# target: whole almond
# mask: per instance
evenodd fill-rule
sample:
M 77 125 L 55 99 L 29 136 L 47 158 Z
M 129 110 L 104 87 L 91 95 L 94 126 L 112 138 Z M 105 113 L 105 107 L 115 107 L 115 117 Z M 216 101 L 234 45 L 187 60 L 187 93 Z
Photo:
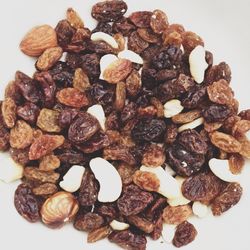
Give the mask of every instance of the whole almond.
M 27 55 L 37 57 L 35 56 L 40 56 L 45 50 L 49 48 L 56 47 L 57 45 L 57 36 L 55 31 L 51 26 L 47 25 L 41 25 L 43 26 L 39 26 L 35 27 L 28 32 L 24 37 L 20 44 L 20 48 L 23 53 Z
M 53 47 L 55 48 L 50 48 L 46 49 L 43 53 L 38 59 L 36 65 L 37 68 L 42 71 L 45 71 L 49 69 L 61 58 L 63 51 L 61 47 Z

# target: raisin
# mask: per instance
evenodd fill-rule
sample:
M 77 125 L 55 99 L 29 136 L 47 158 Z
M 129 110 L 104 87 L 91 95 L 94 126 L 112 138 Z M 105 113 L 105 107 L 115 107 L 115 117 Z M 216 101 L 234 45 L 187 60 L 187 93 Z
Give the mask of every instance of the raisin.
M 86 170 L 83 176 L 78 198 L 79 202 L 81 206 L 90 206 L 94 205 L 97 199 L 98 191 L 98 184 L 93 174 L 88 170 Z
M 132 138 L 136 141 L 148 142 L 157 141 L 161 140 L 161 137 L 164 133 L 166 129 L 166 126 L 164 121 L 157 119 L 142 119 L 137 122 L 131 132 Z
M 151 193 L 144 191 L 141 190 L 141 189 L 134 185 L 130 185 L 126 187 L 125 186 L 123 195 L 119 198 L 117 202 L 118 208 L 122 214 L 126 216 L 133 215 L 137 214 L 144 210 L 153 200 L 153 197 Z
M 39 115 L 40 111 L 39 107 L 33 103 L 27 102 L 22 106 L 18 106 L 17 109 L 17 115 L 30 124 L 33 125 L 36 123 L 38 115 Z
M 95 152 L 102 149 L 106 147 L 110 144 L 108 136 L 105 133 L 101 132 L 97 132 L 96 134 L 92 136 L 89 140 L 84 143 L 84 144 L 77 146 L 78 149 L 87 154 Z
M 93 84 L 90 88 L 89 93 L 94 102 L 99 103 L 97 104 L 105 105 L 109 104 L 113 102 L 114 95 L 114 91 L 110 88 L 107 87 L 100 84 Z
M 112 54 L 114 53 L 114 49 L 107 43 L 103 41 L 89 41 L 88 44 L 88 50 L 95 53 L 99 55 Z
M 165 153 L 163 147 L 159 146 L 155 144 L 150 144 L 146 149 L 143 154 L 142 164 L 149 167 L 157 167 L 163 165 L 165 161 L 166 157 L 165 158 Z
M 241 120 L 241 117 L 236 115 L 231 115 L 233 116 L 229 116 L 223 123 L 223 124 L 222 128 L 225 133 L 231 134 L 232 132 L 232 130 L 234 126 L 237 122 Z
M 156 112 L 158 118 L 160 118 L 164 117 L 164 106 L 162 104 L 157 98 L 153 97 L 150 101 L 152 105 L 156 108 L 157 112 L 157 114 Z
M 182 205 L 174 207 L 168 206 L 166 207 L 163 212 L 163 219 L 165 223 L 169 224 L 173 224 L 178 225 L 182 223 L 188 219 L 192 214 L 192 210 L 190 206 L 188 205 Z
M 107 223 L 108 223 L 115 219 L 118 215 L 118 211 L 117 207 L 115 203 L 103 203 L 99 206 L 95 208 L 97 209 L 95 211 L 104 218 Z
M 75 32 L 75 30 L 70 24 L 67 20 L 61 20 L 57 25 L 55 29 L 57 36 L 58 43 L 61 47 L 65 47 L 66 45 L 70 44 L 72 38 Z
M 233 92 L 228 83 L 223 79 L 219 80 L 220 81 L 215 82 L 207 87 L 207 92 L 210 100 L 213 102 L 220 104 L 230 105 L 232 104 L 233 96 Z
M 179 32 L 171 30 L 172 29 L 167 29 L 166 31 L 165 29 L 165 33 L 164 31 L 162 36 L 163 40 L 163 45 L 167 46 L 172 45 L 176 45 L 174 46 L 180 47 L 182 43 L 183 39 L 182 40 L 182 36 Z
M 191 153 L 183 148 L 183 147 L 177 144 L 174 144 L 174 145 L 167 149 L 166 156 L 166 160 L 167 162 L 177 173 L 178 174 L 182 176 L 189 176 L 201 170 L 205 162 L 205 158 L 204 155 Z
M 75 109 L 65 109 L 61 111 L 58 118 L 58 123 L 60 128 L 68 128 L 71 124 L 75 118 L 78 114 L 78 111 Z
M 6 98 L 10 98 L 14 100 L 17 105 L 18 105 L 22 104 L 23 100 L 22 96 L 18 87 L 15 81 L 12 81 L 8 83 L 5 89 L 5 92 L 4 97 Z
M 53 107 L 55 99 L 56 85 L 50 73 L 46 72 L 42 72 L 40 73 L 35 73 L 34 78 L 40 85 L 41 88 L 43 93 L 44 98 L 43 99 L 43 106 L 46 107 Z
M 2 117 L 5 124 L 7 128 L 13 128 L 15 126 L 16 120 L 16 108 L 17 108 L 15 103 L 13 99 L 9 98 L 7 98 L 2 102 L 1 109 Z
M 168 69 L 173 69 L 174 65 L 175 66 L 177 67 L 180 63 L 182 58 L 182 52 L 178 47 L 172 46 L 170 46 L 165 49 L 162 50 L 157 54 L 153 57 L 152 62 L 153 67 L 157 69 L 157 70 Z
M 134 174 L 133 177 L 133 182 L 142 189 L 148 191 L 153 191 L 157 192 L 160 186 L 160 182 L 157 176 L 153 173 L 148 172 L 144 171 L 137 170 Z
M 250 121 L 248 120 L 239 120 L 241 121 L 237 121 L 233 126 L 232 130 L 232 134 L 235 138 L 239 138 L 244 137 L 244 136 L 250 129 Z
M 106 238 L 112 231 L 111 227 L 109 226 L 103 226 L 103 227 L 96 229 L 88 233 L 87 242 L 89 243 L 93 243 L 102 239 Z
M 32 189 L 32 191 L 35 195 L 45 197 L 49 195 L 55 194 L 58 190 L 57 186 L 55 184 L 51 183 L 44 183 L 46 184 L 42 184 Z
M 73 87 L 77 89 L 82 92 L 83 92 L 89 88 L 90 86 L 90 84 L 89 79 L 87 75 L 81 68 L 78 68 L 75 70 L 73 82 Z
M 158 43 L 160 39 L 159 38 L 151 29 L 147 28 L 139 28 L 137 31 L 140 37 L 145 41 L 149 43 L 155 44 L 153 43 Z
M 165 69 L 158 71 L 156 75 L 156 80 L 162 82 L 170 80 L 177 78 L 178 74 L 179 73 L 175 70 L 174 70 Z
M 124 162 L 129 164 L 130 165 L 134 165 L 138 162 L 137 161 L 128 147 L 124 145 L 111 145 L 113 146 L 106 147 L 103 152 L 103 157 L 107 160 L 115 160 L 124 161 Z
M 178 225 L 174 236 L 173 243 L 174 246 L 179 248 L 180 247 L 184 246 L 190 243 L 194 240 L 197 235 L 197 231 L 194 226 L 190 223 L 186 221 Z
M 9 144 L 10 136 L 9 132 L 6 128 L 1 125 L 0 126 L 0 151 L 5 151 L 9 149 Z
M 96 29 L 92 30 L 92 34 L 98 32 L 103 32 L 112 36 L 113 34 L 112 30 L 112 26 L 107 22 L 99 22 L 95 28 Z
M 71 107 L 78 108 L 84 107 L 89 105 L 89 101 L 85 93 L 81 92 L 77 89 L 73 88 L 65 88 L 57 92 L 56 96 L 58 101 L 63 104 Z
M 240 174 L 244 166 L 245 162 L 245 161 L 244 157 L 239 154 L 232 154 L 229 158 L 229 165 L 230 171 L 234 174 Z
M 142 231 L 148 234 L 152 232 L 154 229 L 154 224 L 146 219 L 137 215 L 131 215 L 126 218 L 130 224 L 134 225 L 136 227 Z
M 28 164 L 30 160 L 29 159 L 29 148 L 21 149 L 10 148 L 10 152 L 9 150 L 12 159 L 17 163 L 22 165 L 23 166 L 27 165 Z
M 18 87 L 20 92 L 24 98 L 28 101 L 32 103 L 37 103 L 40 101 L 41 97 L 41 93 L 38 88 L 36 82 L 28 76 L 23 73 L 19 71 L 17 71 L 15 75 L 15 82 Z
M 150 237 L 154 240 L 158 240 L 162 235 L 163 225 L 163 220 L 161 215 L 157 220 L 154 221 L 154 230 L 150 233 Z
M 122 123 L 127 123 L 127 122 L 135 117 L 137 113 L 137 105 L 135 103 L 131 102 L 129 104 L 125 105 L 125 106 L 121 113 L 121 119 Z
M 177 124 L 183 124 L 191 122 L 197 119 L 201 116 L 201 114 L 200 110 L 196 109 L 194 110 L 193 110 L 186 112 L 178 114 L 172 117 L 172 121 Z
M 41 129 L 46 132 L 55 132 L 57 133 L 61 131 L 61 129 L 59 125 L 59 115 L 60 113 L 58 111 L 44 108 L 44 109 L 41 110 L 39 115 L 37 119 L 37 126 Z
M 46 155 L 50 153 L 54 150 L 60 146 L 64 143 L 64 138 L 63 136 L 53 135 L 41 135 L 41 136 L 35 139 L 30 148 L 29 155 L 29 159 L 32 160 L 40 159 L 41 157 Z
M 163 11 L 159 10 L 154 10 L 153 13 L 152 17 L 151 15 L 150 25 L 153 31 L 158 34 L 161 34 L 167 29 L 168 25 L 168 19 L 166 15 Z
M 170 124 L 166 126 L 166 131 L 164 139 L 165 143 L 170 145 L 171 144 L 176 140 L 178 133 L 178 129 L 176 125 L 174 124 Z
M 100 61 L 99 57 L 95 54 L 85 54 L 87 55 L 83 55 L 81 58 L 82 63 L 81 66 L 84 71 L 89 77 L 92 80 L 98 78 L 100 75 Z
M 39 207 L 38 202 L 35 196 L 32 192 L 30 188 L 30 187 L 25 184 L 20 184 L 17 188 L 15 192 L 14 201 L 15 207 L 19 214 L 24 218 L 30 222 L 34 222 L 33 223 L 38 221 L 40 217 L 39 212 Z
M 250 109 L 246 109 L 248 110 L 242 110 L 239 114 L 239 115 L 241 118 L 242 119 L 246 120 L 250 120 Z
M 195 87 L 189 91 L 185 96 L 182 102 L 182 104 L 185 108 L 190 109 L 196 108 L 205 100 L 207 96 L 206 92 L 206 88 L 202 87 Z
M 178 76 L 178 77 L 176 81 L 176 85 L 182 86 L 185 90 L 185 91 L 189 91 L 191 88 L 195 86 L 195 83 L 192 77 L 189 76 L 182 73 Z M 205 87 L 203 91 L 200 91 L 205 94 Z
M 155 44 L 150 44 L 141 54 L 141 56 L 144 60 L 144 65 L 147 64 L 148 64 L 152 61 L 151 60 L 155 55 L 156 54 L 160 51 L 161 47 L 159 45 Z
M 221 62 L 220 64 L 213 66 L 207 70 L 205 77 L 205 81 L 208 83 L 211 83 L 216 82 L 222 79 L 226 80 L 229 84 L 231 80 L 231 70 L 229 66 L 229 65 L 224 62 Z
M 60 161 L 58 157 L 54 155 L 46 155 L 48 156 L 44 156 L 41 160 L 39 164 L 39 169 L 43 171 L 51 171 L 57 169 L 60 165 Z
M 107 116 L 105 122 L 105 126 L 106 130 L 119 130 L 120 126 L 120 123 L 118 115 L 116 111 L 113 111 L 112 113 Z
M 148 42 L 147 42 L 141 38 L 141 36 L 137 33 L 139 32 L 135 31 L 131 33 L 128 38 L 128 49 L 133 51 L 138 54 L 142 53 L 149 45 Z
M 123 231 L 115 231 L 111 233 L 108 237 L 109 241 L 118 245 L 122 248 L 124 249 L 133 250 L 145 250 L 146 248 L 147 241 L 145 236 L 144 235 L 136 234 L 132 232 L 129 230 L 125 230 Z
M 196 34 L 195 33 L 190 31 L 187 31 L 182 34 L 183 39 L 182 44 L 186 53 L 190 53 L 195 47 L 199 45 L 204 46 L 204 43 L 201 37 L 200 37 Z
M 29 146 L 30 146 L 33 141 L 33 129 L 25 122 L 21 120 L 20 120 L 16 123 L 15 127 L 11 129 L 10 134 L 10 144 L 12 148 L 23 149 Z
M 147 68 L 143 68 L 142 70 L 141 77 L 142 85 L 147 88 L 150 89 L 155 88 L 153 87 L 157 86 L 156 76 L 157 72 L 155 69 Z
M 93 116 L 87 113 L 83 112 L 79 115 L 79 116 L 70 126 L 68 132 L 68 136 L 69 140 L 75 143 L 81 143 L 85 142 L 91 138 L 100 128 L 100 126 L 98 120 Z
M 95 229 L 99 228 L 103 225 L 104 221 L 102 217 L 102 216 L 99 215 L 95 213 L 90 212 L 84 215 L 77 216 L 74 222 L 74 226 L 77 230 L 90 232 L 91 231 Z
M 134 173 L 137 169 L 135 167 L 122 162 L 122 163 L 119 164 L 117 169 L 119 174 L 120 174 L 122 181 L 123 184 L 126 185 L 131 184 L 133 180 L 133 175 Z
M 105 1 L 97 3 L 92 7 L 92 10 L 91 14 L 93 18 L 100 22 L 110 22 L 118 20 L 126 13 L 127 9 L 128 8 L 126 3 L 124 1 L 120 0 L 113 0 L 109 1 Z
M 154 218 L 158 217 L 159 213 L 161 214 L 163 209 L 167 206 L 167 199 L 159 196 L 160 197 L 156 197 L 154 201 L 147 209 L 145 212 L 146 219 L 147 218 L 151 219 L 149 220 L 154 220 Z M 160 216 L 161 218 L 162 220 L 162 216 Z
M 136 26 L 140 28 L 145 28 L 150 27 L 150 25 L 151 17 L 153 13 L 149 11 L 138 11 L 133 13 L 129 16 L 129 20 Z
M 129 34 L 133 32 L 136 28 L 135 25 L 134 25 L 130 22 L 129 21 L 127 18 L 123 17 L 122 18 L 114 22 L 112 27 L 114 31 L 114 32 L 119 33 L 120 33 L 125 36 L 129 36 Z
M 224 183 L 220 179 L 210 172 L 209 174 L 205 172 L 201 173 L 199 173 L 186 179 L 182 185 L 182 192 L 185 198 L 192 201 L 208 201 L 208 202 L 214 199 L 220 192 L 223 187 Z
M 239 183 L 237 183 L 231 182 L 233 183 L 228 183 L 228 184 L 222 192 L 216 197 L 212 203 L 211 207 L 212 209 L 213 215 L 218 216 L 225 212 L 238 203 L 242 195 L 242 192 L 243 190 Z
M 188 129 L 179 134 L 178 139 L 178 143 L 184 147 L 187 150 L 193 153 L 200 154 L 206 154 L 207 150 L 207 146 L 208 147 L 206 142 L 198 132 L 193 129 Z

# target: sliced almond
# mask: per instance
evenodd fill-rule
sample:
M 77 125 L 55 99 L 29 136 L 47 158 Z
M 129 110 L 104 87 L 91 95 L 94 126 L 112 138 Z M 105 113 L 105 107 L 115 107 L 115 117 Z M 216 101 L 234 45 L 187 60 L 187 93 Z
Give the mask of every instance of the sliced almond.
M 151 167 L 141 166 L 140 169 L 142 171 L 150 172 L 155 174 L 159 180 L 160 182 L 160 186 L 157 192 L 170 199 L 172 199 L 180 196 L 180 192 L 181 192 L 177 181 L 161 167 Z
M 118 54 L 118 58 L 121 58 L 129 60 L 134 63 L 141 64 L 143 64 L 143 60 L 140 55 L 139 55 L 133 51 L 129 50 L 124 50 L 119 53 Z
M 181 132 L 188 129 L 193 129 L 197 127 L 198 127 L 204 123 L 204 118 L 202 117 L 199 118 L 189 123 L 187 123 L 183 125 L 178 128 L 178 132 Z
M 98 120 L 100 124 L 102 129 L 105 130 L 105 123 L 106 119 L 104 111 L 102 106 L 98 104 L 94 105 L 88 108 L 87 112 L 92 115 Z
M 113 230 L 122 231 L 127 229 L 131 226 L 129 224 L 122 222 L 116 221 L 118 220 L 113 220 L 110 224 L 110 225 Z
M 111 36 L 103 32 L 96 32 L 91 35 L 91 40 L 94 41 L 103 41 L 105 42 L 115 49 L 118 49 L 119 46 L 115 39 Z
M 203 218 L 207 216 L 208 214 L 209 209 L 207 205 L 203 204 L 199 201 L 195 201 L 192 206 L 193 213 L 200 218 Z
M 162 236 L 163 240 L 167 243 L 172 243 L 172 241 L 174 237 L 176 229 L 176 225 L 173 225 L 164 223 L 163 226 L 162 232 Z
M 100 67 L 101 71 L 100 78 L 102 80 L 104 80 L 103 75 L 104 70 L 111 64 L 117 60 L 118 59 L 117 56 L 116 56 L 112 54 L 106 54 L 108 55 L 103 55 L 105 56 L 101 57 L 100 63 Z
M 106 160 L 102 158 L 98 157 L 92 159 L 89 164 L 91 169 L 93 172 L 100 185 L 100 189 L 98 195 L 98 201 L 103 202 L 113 202 L 117 200 L 121 194 L 122 188 L 122 181 L 120 176 L 118 172 L 114 166 Z
M 224 181 L 229 182 L 239 182 L 240 178 L 240 175 L 234 175 L 230 170 L 230 168 L 228 160 L 224 160 L 213 158 L 209 161 L 209 166 L 212 172 L 219 178 Z
M 176 99 L 173 99 L 169 101 L 164 104 L 164 117 L 169 118 L 170 118 L 180 113 L 181 113 L 181 112 L 184 108 L 181 104 L 181 102 L 180 101 Z

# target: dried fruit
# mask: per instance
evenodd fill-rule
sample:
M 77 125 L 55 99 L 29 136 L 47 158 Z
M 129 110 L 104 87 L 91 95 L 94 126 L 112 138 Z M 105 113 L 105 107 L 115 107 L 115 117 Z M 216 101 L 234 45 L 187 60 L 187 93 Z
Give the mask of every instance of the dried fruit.
M 72 38 L 75 32 L 75 30 L 70 24 L 67 20 L 60 20 L 55 29 L 58 42 L 58 43 L 61 47 L 65 47 L 70 44 Z
M 36 105 L 32 103 L 27 102 L 27 103 L 22 106 L 18 106 L 17 109 L 17 115 L 30 124 L 33 125 L 36 123 L 38 115 L 39 115 L 40 111 L 39 107 Z
M 73 82 L 73 87 L 77 89 L 82 92 L 83 92 L 89 88 L 90 86 L 90 84 L 89 79 L 87 75 L 81 68 L 78 68 L 75 70 Z
M 40 217 L 39 212 L 39 207 L 38 202 L 35 196 L 32 192 L 30 188 L 30 187 L 25 184 L 20 184 L 16 190 L 15 192 L 14 201 L 15 207 L 19 214 L 24 218 L 30 222 L 34 222 L 38 221 Z
M 164 140 L 166 144 L 171 144 L 176 140 L 178 133 L 177 126 L 173 124 L 168 125 L 166 127 L 166 131 L 165 135 Z
M 139 170 L 135 172 L 133 176 L 133 182 L 142 189 L 143 189 L 147 191 L 153 191 L 157 192 L 160 186 L 160 182 L 156 175 L 154 173 L 146 172 L 144 172 Z
M 138 54 L 142 53 L 149 45 L 149 43 L 142 39 L 138 32 L 136 31 L 135 31 L 131 33 L 128 38 L 128 49 Z
M 118 20 L 126 13 L 127 9 L 127 5 L 124 1 L 120 0 L 116 1 L 117 0 L 112 0 L 110 1 L 105 1 L 97 3 L 92 7 L 92 11 L 91 14 L 93 18 L 100 22 L 109 22 Z
M 128 77 L 127 76 L 126 83 L 126 90 L 129 96 L 135 97 L 139 92 L 141 88 L 141 82 L 140 75 L 137 70 L 132 70 L 132 71 Z
M 189 111 L 188 112 L 180 113 L 172 117 L 172 121 L 177 124 L 183 124 L 188 123 L 193 121 L 201 116 L 201 112 L 197 109 Z
M 147 241 L 145 236 L 144 235 L 136 234 L 132 232 L 129 230 L 125 230 L 123 231 L 115 231 L 110 234 L 108 238 L 111 242 L 116 244 L 125 249 L 130 249 L 145 250 Z
M 75 143 L 83 143 L 90 139 L 100 128 L 100 126 L 98 120 L 93 116 L 87 113 L 83 112 L 82 112 L 77 119 L 73 120 L 75 121 L 70 125 L 68 132 L 68 136 L 69 140 Z
M 136 167 L 129 165 L 123 162 L 118 165 L 117 170 L 121 177 L 123 185 L 127 185 L 132 183 L 133 179 L 133 175 L 137 169 Z
M 123 82 L 118 82 L 116 85 L 116 92 L 115 107 L 117 111 L 122 111 L 125 105 L 126 97 L 126 90 L 125 83 Z
M 140 28 L 146 28 L 150 26 L 151 17 L 153 13 L 149 11 L 138 11 L 133 13 L 129 16 L 129 20 L 136 26 Z
M 47 155 L 41 158 L 39 165 L 39 169 L 43 171 L 51 171 L 57 169 L 60 165 L 60 161 L 58 157 L 52 154 L 53 155 Z
M 232 154 L 229 158 L 229 165 L 230 171 L 234 174 L 240 174 L 244 166 L 245 162 L 244 158 L 239 154 L 235 153 L 237 154 Z
M 188 219 L 192 214 L 192 210 L 190 206 L 188 205 L 183 205 L 181 206 L 174 206 L 176 207 L 168 206 L 166 207 L 163 212 L 163 219 L 165 223 L 169 224 L 173 224 L 178 225 L 182 223 Z
M 17 108 L 15 103 L 13 99 L 9 98 L 7 98 L 2 102 L 1 109 L 2 117 L 5 124 L 8 128 L 13 128 L 15 126 L 16 118 L 16 108 Z
M 23 149 L 27 147 L 32 143 L 33 139 L 33 129 L 25 122 L 21 120 L 18 120 L 14 128 L 11 129 L 10 134 L 10 144 L 12 148 Z
M 137 31 L 140 37 L 145 41 L 149 43 L 158 43 L 160 41 L 159 36 L 156 36 L 158 35 L 154 33 L 151 29 L 145 28 L 139 28 Z
M 200 37 L 196 34 L 190 31 L 187 31 L 183 33 L 182 36 L 183 39 L 182 44 L 186 53 L 190 53 L 195 47 L 199 45 L 204 46 L 204 43 L 201 37 Z
M 164 150 L 162 147 L 155 144 L 152 144 L 148 146 L 144 152 L 142 162 L 143 165 L 151 167 L 156 167 L 160 166 L 164 164 L 165 160 L 166 159 Z
M 105 226 L 94 230 L 90 232 L 89 232 L 87 240 L 88 243 L 93 243 L 102 239 L 106 238 L 112 231 L 110 227 L 109 226 Z
M 212 209 L 213 215 L 218 216 L 230 209 L 230 208 L 238 203 L 242 195 L 242 187 L 237 183 L 229 183 L 221 193 L 216 197 L 212 203 L 211 207 Z
M 217 147 L 223 150 L 228 153 L 236 153 L 240 152 L 241 148 L 242 147 L 240 142 L 238 141 L 232 136 L 221 132 L 216 131 L 212 133 L 211 132 L 210 138 L 212 143 Z
M 9 152 L 12 159 L 17 163 L 23 166 L 24 166 L 28 164 L 30 160 L 29 159 L 29 148 L 21 149 L 10 148 L 10 151 Z
M 45 108 L 41 110 L 37 119 L 37 126 L 41 129 L 46 132 L 53 132 L 57 133 L 61 131 L 61 129 L 59 125 L 59 112 L 55 110 L 47 109 L 45 109 Z
M 64 138 L 63 136 L 53 135 L 41 135 L 40 137 L 36 138 L 35 139 L 30 148 L 29 153 L 29 159 L 32 160 L 40 159 L 42 157 L 50 153 L 57 148 L 61 146 L 64 142 Z
M 219 80 L 220 81 L 215 82 L 207 87 L 207 92 L 210 100 L 213 102 L 224 105 L 231 105 L 234 97 L 233 96 L 233 92 L 228 83 L 228 82 L 223 79 Z
M 46 184 L 42 184 L 37 187 L 33 188 L 32 191 L 35 195 L 39 196 L 43 196 L 43 197 L 45 196 L 52 195 L 58 191 L 58 189 L 56 185 L 52 183 L 44 183 Z
M 248 120 L 239 120 L 241 121 L 236 121 L 234 125 L 233 126 L 232 130 L 232 134 L 235 138 L 239 138 L 239 139 L 243 137 L 244 137 L 245 133 L 247 133 L 250 129 L 250 121 Z
M 210 123 L 215 122 L 222 122 L 228 118 L 232 113 L 231 109 L 228 106 L 224 105 L 213 104 L 207 107 L 208 108 L 203 109 L 202 114 L 206 122 Z
M 45 50 L 49 48 L 56 47 L 57 45 L 57 39 L 55 30 L 50 26 L 48 25 L 43 25 L 41 26 L 37 26 L 32 29 L 25 35 L 20 44 L 20 48 L 23 53 L 30 56 L 40 56 Z
M 168 25 L 168 19 L 166 15 L 163 11 L 159 10 L 154 10 L 153 13 L 152 17 L 151 15 L 150 25 L 153 31 L 158 34 L 161 34 L 167 29 Z
M 59 91 L 56 96 L 59 102 L 65 105 L 72 107 L 79 108 L 89 105 L 89 101 L 85 93 L 81 92 L 77 89 L 73 88 L 66 88 Z
M 61 47 L 54 47 L 46 49 L 43 53 L 38 59 L 36 63 L 36 66 L 39 70 L 44 71 L 48 70 L 49 69 L 54 66 L 55 63 L 61 58 L 63 51 Z
M 152 202 L 153 198 L 152 194 L 148 192 L 144 191 L 141 190 L 141 189 L 134 185 L 129 185 L 124 188 L 124 190 L 123 195 L 119 198 L 117 202 L 118 208 L 122 214 L 126 216 L 133 215 L 140 213 L 142 211 Z
M 130 223 L 139 229 L 146 233 L 150 233 L 153 232 L 154 228 L 154 224 L 146 219 L 137 215 L 131 215 L 127 217 L 128 222 Z
M 39 168 L 31 167 L 26 167 L 24 170 L 24 176 L 29 180 L 44 183 L 56 183 L 59 178 L 59 174 L 52 171 L 44 171 L 37 169 Z
M 67 11 L 66 16 L 67 14 L 67 20 L 71 25 L 73 27 L 76 29 L 84 28 L 84 24 L 77 12 L 73 9 L 72 8 L 68 8 Z
M 197 235 L 197 232 L 194 226 L 190 223 L 186 221 L 177 226 L 173 241 L 174 246 L 179 247 L 181 247 L 190 243 L 194 240 Z
M 52 228 L 58 228 L 63 226 L 66 222 L 71 221 L 76 214 L 79 208 L 78 202 L 72 194 L 65 192 L 57 192 L 46 200 L 42 207 L 40 211 L 43 223 Z
M 123 80 L 129 75 L 132 70 L 132 64 L 129 60 L 125 59 L 119 59 L 112 63 L 104 70 L 103 75 L 104 80 L 110 83 L 115 84 Z
M 242 143 L 241 141 L 241 148 L 239 153 L 243 156 L 249 159 L 250 159 L 250 141 L 246 140 L 245 139 Z

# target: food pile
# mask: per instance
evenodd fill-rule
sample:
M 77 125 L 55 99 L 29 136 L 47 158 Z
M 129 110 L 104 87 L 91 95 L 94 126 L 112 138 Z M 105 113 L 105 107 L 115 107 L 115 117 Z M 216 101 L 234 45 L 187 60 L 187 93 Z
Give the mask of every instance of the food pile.
M 188 221 L 191 216 L 205 217 L 210 208 L 214 216 L 219 216 L 239 202 L 242 194 L 239 178 L 246 158 L 250 158 L 250 143 L 249 139 L 250 121 L 250 110 L 238 111 L 238 103 L 230 86 L 231 70 L 225 62 L 213 66 L 213 54 L 205 50 L 202 38 L 179 24 L 170 24 L 165 13 L 160 10 L 134 12 L 126 18 L 127 4 L 120 0 L 97 2 L 92 9 L 92 17 L 99 22 L 94 30 L 89 30 L 74 9 L 68 8 L 66 19 L 59 21 L 55 29 L 47 24 L 33 28 L 21 41 L 20 48 L 24 54 L 37 58 L 36 71 L 32 77 L 17 70 L 15 80 L 6 85 L 5 98 L 1 103 L 0 126 L 0 149 L 9 153 L 14 162 L 0 168 L 0 179 L 6 182 L 22 179 L 15 193 L 14 202 L 18 213 L 30 222 L 42 221 L 47 227 L 58 228 L 71 220 L 77 230 L 88 232 L 88 242 L 92 243 L 105 238 L 125 249 L 140 250 L 146 249 L 147 237 L 157 240 L 163 236 L 164 241 L 171 242 L 178 248 L 194 241 L 198 230 Z M 61 59 L 64 52 L 65 60 Z

